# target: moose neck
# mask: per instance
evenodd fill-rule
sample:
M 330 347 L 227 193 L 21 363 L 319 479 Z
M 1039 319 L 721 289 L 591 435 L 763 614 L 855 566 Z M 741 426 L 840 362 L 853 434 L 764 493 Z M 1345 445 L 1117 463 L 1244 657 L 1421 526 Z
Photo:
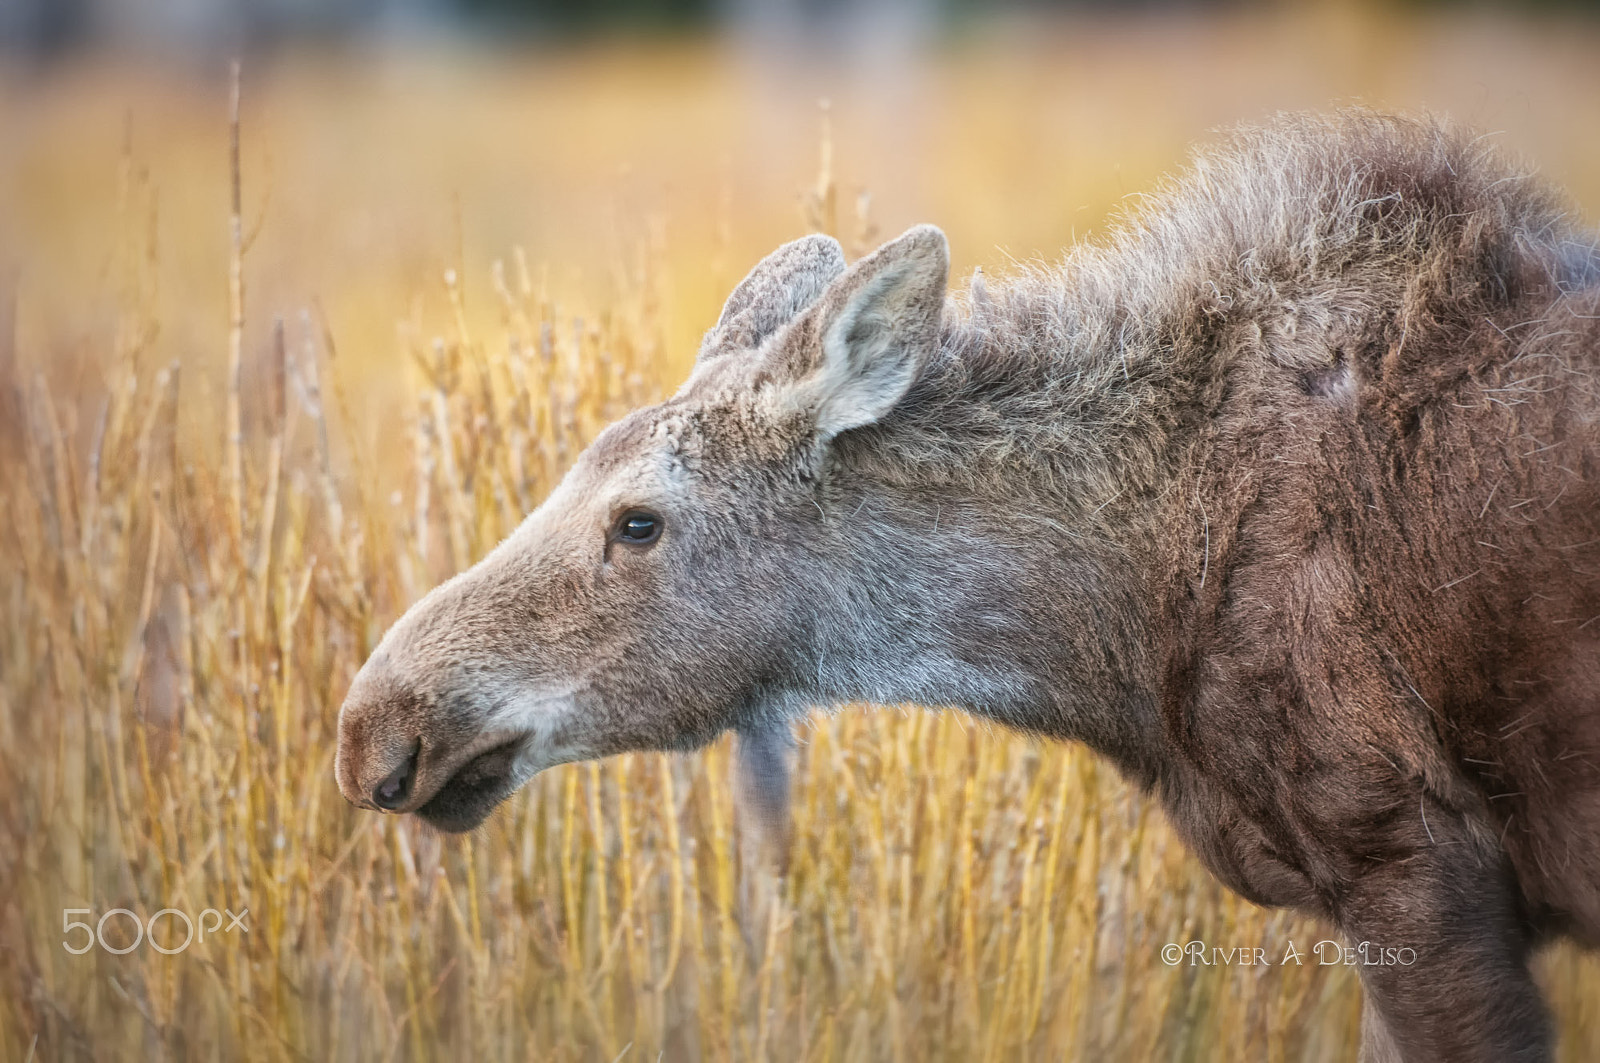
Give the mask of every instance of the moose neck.
M 838 528 L 860 577 L 830 615 L 853 618 L 824 624 L 815 668 L 822 698 L 957 706 L 1029 732 L 1084 741 L 1138 779 L 1151 779 L 1157 730 L 1156 595 L 1163 586 L 1158 530 L 1186 449 L 1202 382 L 1185 378 L 1123 330 L 1121 343 L 1105 343 L 1108 327 L 1065 301 L 1060 290 L 1029 280 L 1000 307 L 991 304 L 948 321 L 940 347 L 901 406 L 879 424 L 839 437 L 823 493 L 827 520 Z

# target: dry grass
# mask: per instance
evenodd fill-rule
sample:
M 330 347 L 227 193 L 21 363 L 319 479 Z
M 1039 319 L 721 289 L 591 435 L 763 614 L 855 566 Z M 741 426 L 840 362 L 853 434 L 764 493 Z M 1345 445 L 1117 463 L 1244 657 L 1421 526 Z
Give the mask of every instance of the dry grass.
M 17 320 L 0 322 L 0 1049 L 5 1058 L 517 1059 L 1350 1058 L 1359 1021 L 1355 977 L 1344 967 L 1278 966 L 1290 941 L 1306 952 L 1328 929 L 1234 899 L 1197 867 L 1152 808 L 1083 751 L 998 734 L 956 714 L 861 709 L 802 732 L 790 874 L 777 882 L 743 842 L 724 742 L 694 757 L 630 756 L 546 772 L 471 838 L 455 840 L 346 807 L 331 780 L 335 708 L 387 620 L 439 578 L 477 558 L 531 508 L 599 425 L 672 386 L 737 267 L 802 223 L 794 198 L 815 162 L 815 115 L 806 77 L 754 121 L 739 64 L 691 51 L 540 57 L 529 73 L 415 61 L 423 85 L 398 88 L 352 61 L 276 65 L 246 94 L 243 195 L 230 209 L 225 82 L 180 94 L 172 80 L 105 66 L 68 72 L 0 102 L 15 154 L 0 186 L 0 281 L 15 288 Z M 1184 140 L 1240 110 L 1226 88 L 1259 78 L 1248 112 L 1345 93 L 1338 39 L 1291 71 L 1275 45 L 1322 34 L 1322 23 L 1190 27 L 1202 46 L 1102 24 L 1048 45 L 975 48 L 918 73 L 929 105 L 889 142 L 840 93 L 838 158 L 877 189 L 884 230 L 923 215 L 946 225 L 963 255 L 997 243 L 1048 250 L 1175 161 Z M 1593 36 L 1562 26 L 1481 38 L 1406 24 L 1361 53 L 1356 77 L 1391 86 L 1406 72 L 1511 53 L 1523 66 L 1427 80 L 1431 102 L 1473 114 L 1473 77 L 1524 85 L 1516 133 L 1595 206 L 1600 188 Z M 221 935 L 178 954 L 65 950 L 62 910 L 249 908 L 249 935 Z M 1600 1051 L 1600 963 L 1562 949 L 1542 964 L 1571 1061 Z M 826 174 L 801 207 L 860 242 L 875 216 Z M 1274 966 L 1168 967 L 1160 947 L 1189 940 L 1265 949 Z M 600 182 L 624 144 L 674 191 L 640 191 L 636 175 Z M 607 212 L 618 219 L 602 249 L 585 242 Z M 740 155 L 735 138 L 754 125 L 769 139 Z M 131 148 L 120 130 L 125 102 L 134 93 Z M 116 946 L 131 933 L 119 916 L 104 934 Z

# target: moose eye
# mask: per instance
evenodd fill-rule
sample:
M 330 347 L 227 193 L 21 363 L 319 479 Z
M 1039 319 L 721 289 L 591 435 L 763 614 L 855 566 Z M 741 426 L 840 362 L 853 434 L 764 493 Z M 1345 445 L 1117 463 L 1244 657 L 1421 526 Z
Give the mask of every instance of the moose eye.
M 662 524 L 661 520 L 656 514 L 640 511 L 633 511 L 623 515 L 618 522 L 616 532 L 617 539 L 635 545 L 646 545 L 652 543 L 659 537 Z

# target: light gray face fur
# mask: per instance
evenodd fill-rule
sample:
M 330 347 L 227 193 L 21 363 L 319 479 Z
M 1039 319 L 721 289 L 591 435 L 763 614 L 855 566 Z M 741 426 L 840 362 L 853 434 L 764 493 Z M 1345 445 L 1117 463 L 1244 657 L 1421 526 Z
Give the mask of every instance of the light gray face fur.
M 932 494 L 893 489 L 851 472 L 836 443 L 840 434 L 875 424 L 900 402 L 939 343 L 949 257 L 942 233 L 920 226 L 847 269 L 838 243 L 820 235 L 797 240 L 773 253 L 733 292 L 687 383 L 667 402 L 637 411 L 602 432 L 548 499 L 483 561 L 431 592 L 396 623 L 358 675 L 341 712 L 337 780 L 356 804 L 418 813 L 444 829 L 468 829 L 536 772 L 559 763 L 631 750 L 693 748 L 731 727 L 742 730 L 755 796 L 773 817 L 781 814 L 783 721 L 810 706 L 849 700 L 951 702 L 997 709 L 1027 694 L 1023 670 L 954 650 L 966 633 L 1028 628 L 1001 588 L 1014 577 L 998 545 L 980 542 L 980 516 Z M 659 520 L 660 537 L 648 545 L 629 542 L 617 529 L 637 513 Z

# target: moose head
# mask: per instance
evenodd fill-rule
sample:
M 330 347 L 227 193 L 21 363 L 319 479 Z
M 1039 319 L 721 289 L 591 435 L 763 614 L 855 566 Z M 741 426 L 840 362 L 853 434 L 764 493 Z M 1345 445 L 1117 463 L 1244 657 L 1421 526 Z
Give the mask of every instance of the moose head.
M 534 774 L 553 765 L 633 750 L 684 750 L 736 728 L 759 800 L 782 802 L 784 721 L 813 705 L 848 701 L 959 700 L 963 688 L 988 701 L 999 678 L 961 661 L 941 614 L 995 614 L 994 568 L 952 506 L 937 537 L 939 501 L 846 473 L 837 444 L 841 435 L 876 424 L 900 404 L 939 345 L 948 267 L 947 240 L 937 228 L 917 227 L 847 268 L 840 245 L 827 236 L 808 236 L 775 250 L 734 290 L 680 392 L 658 405 L 637 410 L 601 432 L 540 507 L 482 561 L 429 592 L 396 622 L 358 673 L 340 713 L 336 776 L 345 797 L 363 808 L 418 815 L 443 831 L 469 830 Z

